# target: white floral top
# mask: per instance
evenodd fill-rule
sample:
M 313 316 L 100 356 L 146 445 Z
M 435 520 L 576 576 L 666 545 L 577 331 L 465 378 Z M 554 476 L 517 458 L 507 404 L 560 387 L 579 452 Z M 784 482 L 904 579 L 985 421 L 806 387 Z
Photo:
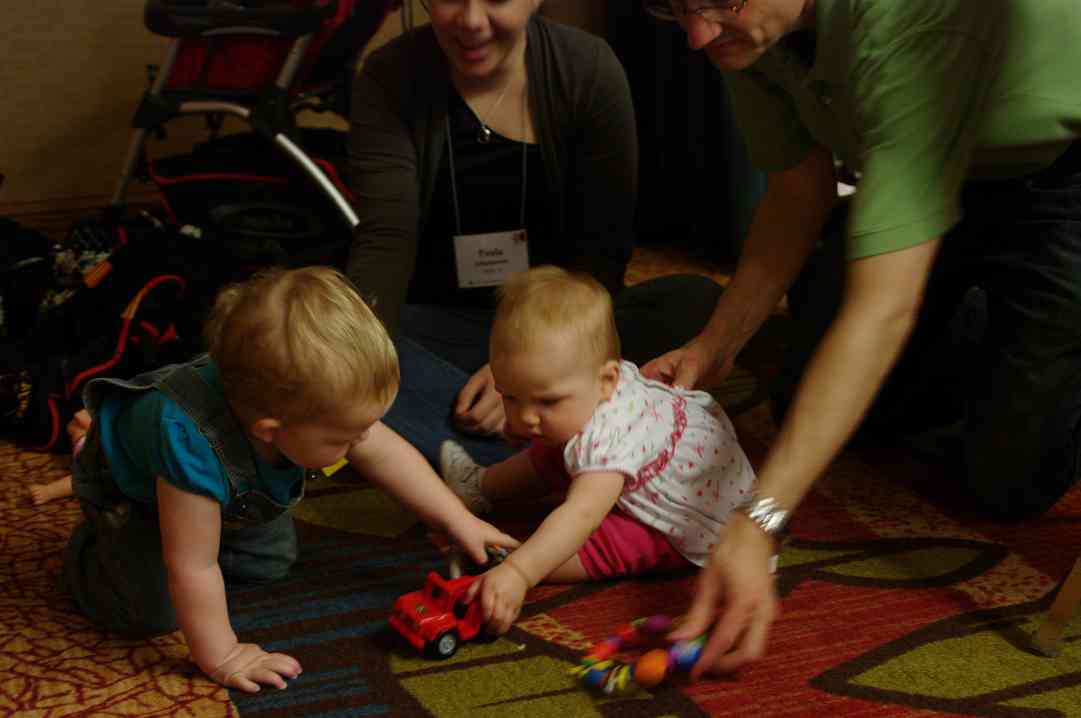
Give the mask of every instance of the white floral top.
M 616 506 L 632 517 L 666 534 L 675 548 L 693 564 L 704 565 L 730 513 L 752 489 L 756 476 L 737 440 L 733 426 L 718 403 L 706 392 L 677 389 L 643 377 L 634 363 L 622 361 L 617 389 L 609 400 L 601 403 L 582 431 L 565 444 L 564 461 L 568 474 L 576 480 L 588 472 L 615 471 L 625 474 L 625 486 Z

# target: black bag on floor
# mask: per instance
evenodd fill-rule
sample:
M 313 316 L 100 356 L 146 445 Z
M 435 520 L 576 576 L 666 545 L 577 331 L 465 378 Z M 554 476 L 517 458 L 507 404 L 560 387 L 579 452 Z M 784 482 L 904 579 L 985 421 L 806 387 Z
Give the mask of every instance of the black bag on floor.
M 42 234 L 7 218 L 0 217 L 0 339 L 17 339 L 26 335 L 34 325 L 40 305 L 45 296 L 53 271 L 53 265 L 49 239 Z
M 67 450 L 66 424 L 81 405 L 81 390 L 89 379 L 100 376 L 127 377 L 172 362 L 183 361 L 201 351 L 200 329 L 214 293 L 222 281 L 217 270 L 210 270 L 209 245 L 149 219 L 131 220 L 111 229 L 123 236 L 113 251 L 84 276 L 81 285 L 61 303 L 39 314 L 31 329 L 22 336 L 0 341 L 0 429 L 25 447 L 41 450 Z

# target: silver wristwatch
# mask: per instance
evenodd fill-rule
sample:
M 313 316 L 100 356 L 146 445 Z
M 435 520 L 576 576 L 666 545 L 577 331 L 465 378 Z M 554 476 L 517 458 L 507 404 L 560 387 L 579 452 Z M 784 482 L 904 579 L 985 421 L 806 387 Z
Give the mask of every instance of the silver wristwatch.
M 782 537 L 790 513 L 771 497 L 761 496 L 752 492 L 736 509 L 745 515 L 755 523 L 768 535 L 779 541 Z
M 770 559 L 768 569 L 770 574 L 776 574 L 779 564 L 779 555 L 783 542 L 789 512 L 785 509 L 772 497 L 764 497 L 752 492 L 736 509 L 745 515 L 774 540 L 774 552 Z

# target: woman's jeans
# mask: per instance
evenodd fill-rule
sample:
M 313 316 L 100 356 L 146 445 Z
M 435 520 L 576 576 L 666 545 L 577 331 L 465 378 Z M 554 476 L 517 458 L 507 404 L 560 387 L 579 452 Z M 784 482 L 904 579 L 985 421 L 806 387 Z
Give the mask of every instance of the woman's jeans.
M 494 311 L 486 309 L 466 309 L 429 305 L 406 305 L 402 308 L 396 342 L 401 370 L 401 386 L 397 399 L 384 418 L 384 423 L 401 435 L 438 468 L 439 445 L 450 438 L 460 443 L 479 464 L 490 465 L 508 457 L 517 450 L 500 439 L 478 437 L 458 431 L 452 420 L 457 395 L 469 378 L 488 362 L 488 341 Z M 721 293 L 721 287 L 705 276 L 677 275 L 648 281 L 626 288 L 614 297 L 614 308 L 624 359 L 641 364 L 689 341 L 705 326 Z
M 1025 178 L 967 183 L 962 193 L 964 220 L 947 234 L 934 266 L 916 330 L 863 425 L 872 431 L 914 432 L 964 418 L 964 466 L 958 470 L 969 506 L 998 519 L 1017 520 L 1045 512 L 1079 479 L 1081 435 L 1081 142 L 1077 142 L 1050 168 Z M 846 207 L 842 206 L 831 220 L 825 235 L 789 294 L 796 335 L 773 394 L 774 410 L 779 419 L 785 413 L 807 362 L 836 313 L 841 299 L 845 263 L 843 254 Z

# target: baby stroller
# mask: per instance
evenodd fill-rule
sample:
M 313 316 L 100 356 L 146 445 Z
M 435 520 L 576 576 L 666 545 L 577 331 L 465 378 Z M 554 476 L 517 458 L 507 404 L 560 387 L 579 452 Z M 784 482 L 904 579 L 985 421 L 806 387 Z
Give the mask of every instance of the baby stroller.
M 296 118 L 301 109 L 327 110 L 348 118 L 349 85 L 361 52 L 399 0 L 146 0 L 144 20 L 150 32 L 172 38 L 163 65 L 151 69 L 151 82 L 133 118 L 134 131 L 107 216 L 116 219 L 122 216 L 130 183 L 137 177 L 150 179 L 158 188 L 169 220 L 208 231 L 225 245 L 232 240 L 284 246 L 283 254 L 263 263 L 335 263 L 343 258 L 357 220 L 342 173 L 327 156 L 344 157 L 344 131 L 298 129 Z M 211 137 L 188 154 L 156 160 L 148 158 L 145 145 L 151 134 L 163 134 L 166 122 L 187 114 L 204 116 Z M 225 117 L 238 118 L 250 129 L 245 133 L 217 136 Z
M 306 106 L 347 115 L 351 80 L 357 59 L 397 0 L 146 0 L 145 23 L 152 32 L 173 38 L 164 64 L 157 71 L 133 118 L 134 132 L 117 187 L 105 217 L 78 221 L 62 245 L 26 248 L 8 262 L 27 269 L 17 277 L 9 275 L 0 290 L 10 319 L 22 319 L 19 335 L 0 340 L 0 430 L 37 450 L 60 450 L 66 446 L 63 427 L 81 405 L 82 387 L 94 377 L 128 377 L 170 362 L 184 360 L 201 349 L 200 327 L 217 289 L 266 265 L 339 264 L 348 248 L 356 218 L 344 182 L 327 157 L 329 143 L 298 128 L 296 114 Z M 211 139 L 183 156 L 149 160 L 145 141 L 168 122 L 183 115 L 203 115 L 211 131 Z M 128 186 L 135 177 L 153 179 L 162 196 L 168 217 L 124 212 Z M 245 133 L 216 136 L 224 117 L 237 117 L 250 128 Z M 345 132 L 329 131 L 341 146 Z

